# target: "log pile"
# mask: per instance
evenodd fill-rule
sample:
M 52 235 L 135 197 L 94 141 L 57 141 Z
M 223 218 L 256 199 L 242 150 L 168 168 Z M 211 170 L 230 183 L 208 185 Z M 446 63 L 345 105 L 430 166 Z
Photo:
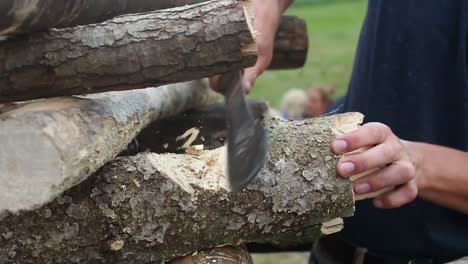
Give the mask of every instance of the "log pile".
M 312 242 L 320 236 L 339 231 L 342 227 L 341 217 L 351 216 L 355 207 L 351 181 L 336 176 L 335 165 L 340 157 L 331 152 L 329 145 L 336 135 L 356 129 L 363 117 L 356 113 L 292 122 L 266 117 L 264 124 L 269 133 L 268 162 L 254 181 L 241 193 L 232 193 L 227 183 L 224 139 L 226 122 L 224 104 L 213 103 L 217 97 L 202 78 L 254 65 L 256 59 L 255 22 L 249 1 L 225 0 L 207 2 L 164 10 L 157 9 L 195 1 L 107 1 L 8 0 L 0 5 L 0 35 L 13 35 L 0 43 L 0 104 L 0 182 L 0 263 L 158 263 L 176 258 L 172 263 L 205 263 L 208 259 L 221 263 L 251 263 L 250 256 L 243 246 L 244 242 L 267 243 L 282 246 Z M 294 17 L 284 17 L 276 38 L 275 53 L 271 69 L 301 68 L 307 55 L 307 31 L 303 21 Z M 250 100 L 257 118 L 263 118 L 268 107 L 265 102 Z
M 0 233 L 2 237 L 1 259 L 21 263 L 36 263 L 39 259 L 47 263 L 61 262 L 91 263 L 101 261 L 107 263 L 157 263 L 201 249 L 228 244 L 234 245 L 247 241 L 258 242 L 277 241 L 281 243 L 294 240 L 310 242 L 319 237 L 322 231 L 322 223 L 335 218 L 349 216 L 353 213 L 354 202 L 351 181 L 336 176 L 335 167 L 338 157 L 331 152 L 329 145 L 337 134 L 357 127 L 362 118 L 360 114 L 348 114 L 295 122 L 265 119 L 265 127 L 269 130 L 270 148 L 267 164 L 252 184 L 239 194 L 230 193 L 225 173 L 224 147 L 195 154 L 167 154 L 144 153 L 131 157 L 122 157 L 111 161 L 90 178 L 68 191 L 62 196 L 39 209 L 16 216 L 9 215 L 0 220 Z M 329 226 L 325 226 L 323 230 L 329 230 Z

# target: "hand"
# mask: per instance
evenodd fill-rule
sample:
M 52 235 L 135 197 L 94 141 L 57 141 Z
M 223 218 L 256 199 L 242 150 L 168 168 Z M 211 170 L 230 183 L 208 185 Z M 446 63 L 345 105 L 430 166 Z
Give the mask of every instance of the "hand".
M 270 1 L 267 5 L 264 0 L 254 0 L 253 3 L 255 14 L 255 19 L 257 35 L 256 41 L 258 52 L 258 59 L 256 63 L 253 67 L 245 69 L 243 84 L 247 93 L 249 93 L 255 82 L 257 77 L 263 73 L 267 69 L 271 62 L 273 54 L 275 36 L 280 23 L 281 17 L 283 12 L 292 2 L 292 0 L 278 0 Z M 219 76 L 215 76 L 210 79 L 211 86 L 214 90 L 219 91 Z
M 351 154 L 343 157 L 337 165 L 337 172 L 344 177 L 348 177 L 366 171 L 377 169 L 376 171 L 359 179 L 354 182 L 354 191 L 359 195 L 378 191 L 388 187 L 396 187 L 393 191 L 383 194 L 378 197 L 374 198 L 374 206 L 381 208 L 395 208 L 406 204 L 414 200 L 418 196 L 417 174 L 418 160 L 411 148 L 411 144 L 398 138 L 391 130 L 388 126 L 380 123 L 369 123 L 348 134 L 338 136 L 332 144 L 333 151 L 338 154 L 345 154 L 361 148 L 369 148 L 366 150 L 356 154 Z

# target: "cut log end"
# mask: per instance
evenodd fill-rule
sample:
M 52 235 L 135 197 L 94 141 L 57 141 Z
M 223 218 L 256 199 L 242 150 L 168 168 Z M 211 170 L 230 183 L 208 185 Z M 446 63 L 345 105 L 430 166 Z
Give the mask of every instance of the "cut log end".
M 246 56 L 257 55 L 258 51 L 256 43 L 256 40 L 259 33 L 256 29 L 255 22 L 255 14 L 253 5 L 253 1 L 249 0 L 245 0 L 241 2 L 244 12 L 246 20 L 247 25 L 252 35 L 252 40 L 253 38 L 254 42 L 249 44 L 246 46 L 242 47 L 241 52 L 242 53 Z
M 51 138 L 41 131 L 35 130 L 15 120 L 10 120 L 3 121 L 0 133 L 0 168 L 3 168 L 0 174 L 0 180 L 3 184 L 0 187 L 0 212 L 7 209 L 11 212 L 15 213 L 21 210 L 31 210 L 50 201 L 54 197 L 58 195 L 58 191 L 54 188 L 62 182 L 62 172 L 64 165 L 60 156 L 61 154 L 54 144 Z M 20 146 L 14 144 L 14 142 L 23 142 Z

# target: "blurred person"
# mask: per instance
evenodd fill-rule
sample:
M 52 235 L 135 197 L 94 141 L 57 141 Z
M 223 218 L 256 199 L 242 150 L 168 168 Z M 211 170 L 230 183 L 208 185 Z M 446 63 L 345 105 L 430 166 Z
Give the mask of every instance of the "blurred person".
M 318 117 L 326 113 L 328 108 L 333 102 L 332 97 L 334 93 L 335 88 L 328 86 L 317 86 L 310 88 L 307 94 L 307 102 L 306 113 L 307 117 Z
M 462 0 L 441 1 L 437 0 L 369 0 L 367 12 L 361 33 L 352 76 L 344 105 L 344 112 L 358 111 L 366 115 L 365 125 L 353 132 L 337 137 L 332 144 L 333 151 L 338 154 L 345 154 L 364 147 L 365 151 L 342 158 L 335 169 L 340 176 L 347 177 L 365 171 L 375 171 L 354 183 L 354 191 L 358 194 L 364 194 L 390 187 L 395 189 L 374 199 L 357 202 L 355 216 L 345 219 L 345 227 L 339 238 L 356 253 L 363 255 L 361 264 L 445 263 L 468 255 L 468 42 L 468 1 Z M 249 70 L 249 85 L 268 66 L 267 62 L 271 59 L 273 41 L 281 13 L 292 1 L 270 0 L 254 0 L 262 42 L 259 46 L 259 60 L 253 70 Z M 344 263 L 354 263 L 350 258 Z
M 305 118 L 306 114 L 306 107 L 308 103 L 307 100 L 307 93 L 300 89 L 289 89 L 285 94 L 282 99 L 280 111 L 280 116 L 285 119 L 292 120 L 300 120 Z

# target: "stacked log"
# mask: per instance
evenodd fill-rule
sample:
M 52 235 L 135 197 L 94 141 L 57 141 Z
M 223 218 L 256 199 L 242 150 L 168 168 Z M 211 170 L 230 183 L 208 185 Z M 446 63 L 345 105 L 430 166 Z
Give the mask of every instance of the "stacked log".
M 249 1 L 224 0 L 208 2 L 166 10 L 151 11 L 160 8 L 194 1 L 117 1 L 100 0 L 64 2 L 53 0 L 7 0 L 0 5 L 0 35 L 16 35 L 0 43 L 0 103 L 55 97 L 50 99 L 0 105 L 0 231 L 0 263 L 158 263 L 186 255 L 172 263 L 202 263 L 213 259 L 223 263 L 252 262 L 241 243 L 247 242 L 285 244 L 309 243 L 321 236 L 342 229 L 341 217 L 350 216 L 355 208 L 352 181 L 336 176 L 335 165 L 340 157 L 332 153 L 329 146 L 336 135 L 354 130 L 363 118 L 357 113 L 292 122 L 268 118 L 263 121 L 269 133 L 268 162 L 254 181 L 241 193 L 231 193 L 225 172 L 225 147 L 207 146 L 177 153 L 168 153 L 164 143 L 165 153 L 144 152 L 133 156 L 116 157 L 136 136 L 143 146 L 151 146 L 153 131 L 184 131 L 189 123 L 175 122 L 169 130 L 164 119 L 170 117 L 181 120 L 189 118 L 186 110 L 207 106 L 199 118 L 214 118 L 216 134 L 223 135 L 224 112 L 209 104 L 216 98 L 205 81 L 191 80 L 252 66 L 256 62 L 255 25 Z M 301 68 L 307 55 L 307 30 L 302 20 L 285 16 L 277 34 L 272 69 Z M 251 101 L 261 115 L 266 105 Z M 26 36 L 17 34 L 46 30 L 55 27 L 59 28 Z M 166 139 L 178 141 L 178 132 L 172 138 L 166 133 Z M 77 94 L 93 94 L 71 97 L 56 97 Z M 208 137 L 213 131 L 200 128 Z M 210 143 L 198 136 L 196 142 Z M 112 17 L 142 11 L 150 12 Z
M 54 201 L 35 211 L 25 213 L 19 216 L 7 215 L 0 222 L 1 243 L 0 258 L 10 263 L 58 263 L 62 262 L 75 263 L 156 263 L 199 250 L 227 244 L 235 245 L 247 241 L 257 242 L 286 241 L 311 242 L 330 229 L 329 225 L 322 228 L 322 223 L 335 218 L 349 216 L 353 213 L 354 204 L 351 181 L 337 176 L 334 168 L 340 157 L 333 154 L 328 146 L 337 134 L 355 129 L 362 119 L 360 114 L 347 114 L 293 122 L 266 118 L 265 125 L 269 132 L 270 146 L 267 164 L 246 190 L 236 194 L 230 192 L 225 172 L 224 148 L 204 151 L 198 154 L 168 154 L 143 153 L 133 157 L 124 157 L 113 160 L 81 184 L 76 186 Z

